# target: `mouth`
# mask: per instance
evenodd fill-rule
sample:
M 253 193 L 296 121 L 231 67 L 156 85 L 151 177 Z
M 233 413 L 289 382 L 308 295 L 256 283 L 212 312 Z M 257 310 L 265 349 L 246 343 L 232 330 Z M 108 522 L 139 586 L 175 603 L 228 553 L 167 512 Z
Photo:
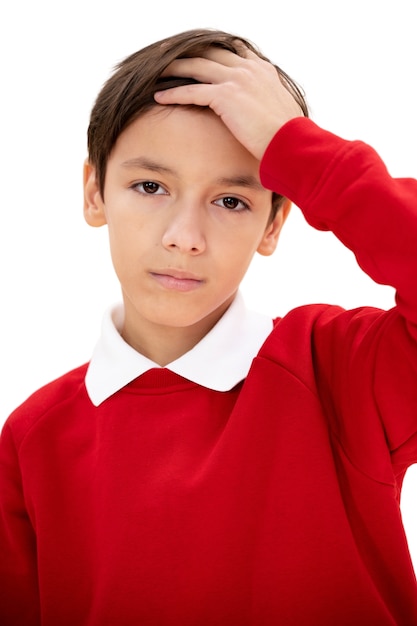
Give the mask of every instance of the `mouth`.
M 155 272 L 151 270 L 150 275 L 161 287 L 170 290 L 185 292 L 192 291 L 201 287 L 204 281 L 199 277 L 193 274 L 181 270 L 168 269 Z

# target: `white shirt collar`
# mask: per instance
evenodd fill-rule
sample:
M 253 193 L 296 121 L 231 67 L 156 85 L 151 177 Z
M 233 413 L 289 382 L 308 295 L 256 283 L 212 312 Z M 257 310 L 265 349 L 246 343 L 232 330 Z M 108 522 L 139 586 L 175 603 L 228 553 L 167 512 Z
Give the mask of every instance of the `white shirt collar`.
M 189 351 L 165 367 L 171 371 L 202 386 L 218 391 L 228 391 L 246 377 L 253 360 L 273 328 L 273 320 L 267 316 L 247 309 L 239 292 L 230 307 L 209 333 Z M 149 370 L 161 367 L 138 352 L 123 340 L 120 333 L 123 323 L 124 313 L 122 304 L 107 310 L 103 320 L 101 336 L 94 350 L 87 372 L 85 381 L 88 394 L 93 404 L 97 406 L 130 382 Z

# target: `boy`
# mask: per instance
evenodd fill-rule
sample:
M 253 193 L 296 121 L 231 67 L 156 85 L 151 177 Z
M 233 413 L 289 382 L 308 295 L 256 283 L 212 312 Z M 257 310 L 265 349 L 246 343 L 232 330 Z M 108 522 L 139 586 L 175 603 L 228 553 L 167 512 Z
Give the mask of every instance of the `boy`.
M 405 469 L 417 460 L 417 249 L 416 181 L 391 178 L 375 152 L 360 142 L 347 142 L 313 124 L 297 85 L 244 40 L 216 31 L 191 31 L 152 45 L 124 60 L 98 96 L 89 126 L 89 156 L 85 166 L 85 218 L 91 226 L 108 226 L 112 258 L 121 286 L 124 304 L 104 319 L 102 336 L 90 363 L 39 390 L 7 420 L 1 439 L 1 583 L 0 620 L 2 625 L 133 625 L 410 626 L 417 623 L 417 586 L 401 522 L 399 496 Z M 316 229 L 332 229 L 376 281 L 397 287 L 397 307 L 388 312 L 367 308 L 349 311 L 326 305 L 304 306 L 275 321 L 245 310 L 237 289 L 255 252 L 268 256 L 273 253 L 292 200 Z

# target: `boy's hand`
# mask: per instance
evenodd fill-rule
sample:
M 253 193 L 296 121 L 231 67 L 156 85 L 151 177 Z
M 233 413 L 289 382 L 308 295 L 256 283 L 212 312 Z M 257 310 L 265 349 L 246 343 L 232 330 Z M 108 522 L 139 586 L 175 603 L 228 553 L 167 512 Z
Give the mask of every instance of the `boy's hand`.
M 193 104 L 201 106 L 209 106 L 220 118 L 242 145 L 260 161 L 269 143 L 277 131 L 289 120 L 303 115 L 301 108 L 282 83 L 273 65 L 261 59 L 249 49 L 244 49 L 244 58 L 229 51 L 212 47 L 204 57 L 179 59 L 170 64 L 164 72 L 163 76 L 177 76 L 194 78 L 200 83 L 173 88 L 155 93 L 155 101 L 162 105 L 175 104 Z

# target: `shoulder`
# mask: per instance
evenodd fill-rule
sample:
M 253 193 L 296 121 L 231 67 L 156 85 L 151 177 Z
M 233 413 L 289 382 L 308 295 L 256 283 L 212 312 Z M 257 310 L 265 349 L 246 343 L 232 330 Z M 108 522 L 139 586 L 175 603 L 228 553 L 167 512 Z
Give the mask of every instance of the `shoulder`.
M 285 316 L 274 319 L 274 328 L 269 338 L 271 345 L 275 342 L 281 342 L 284 336 L 288 336 L 293 344 L 294 340 L 299 344 L 309 344 L 316 337 L 331 331 L 335 335 L 343 339 L 347 330 L 350 329 L 354 332 L 361 331 L 366 332 L 369 328 L 373 327 L 378 320 L 382 322 L 396 313 L 395 309 L 388 311 L 369 306 L 365 306 L 352 309 L 346 309 L 338 305 L 326 304 L 310 304 L 297 307 L 288 312 Z
M 331 322 L 337 318 L 347 313 L 347 311 L 339 306 L 328 304 L 310 304 L 299 306 L 291 310 L 283 316 L 273 319 L 274 327 L 262 349 L 263 355 L 272 357 L 278 346 L 283 346 L 283 344 L 288 344 L 293 347 L 310 345 L 317 326 Z
M 12 429 L 17 444 L 21 441 L 30 430 L 45 416 L 55 412 L 65 412 L 67 407 L 80 399 L 86 399 L 88 398 L 85 386 L 85 376 L 88 364 L 83 364 L 41 387 L 30 396 L 17 408 L 12 413 L 6 421 L 6 426 Z
M 326 304 L 312 304 L 297 307 L 290 311 L 284 316 L 274 320 L 274 328 L 259 352 L 259 357 L 267 359 L 294 373 L 309 386 L 315 386 L 316 370 L 318 363 L 324 361 L 329 363 L 335 359 L 341 359 L 342 354 L 350 355 L 361 346 L 381 332 L 393 314 L 373 307 L 364 307 L 348 310 L 336 305 Z

